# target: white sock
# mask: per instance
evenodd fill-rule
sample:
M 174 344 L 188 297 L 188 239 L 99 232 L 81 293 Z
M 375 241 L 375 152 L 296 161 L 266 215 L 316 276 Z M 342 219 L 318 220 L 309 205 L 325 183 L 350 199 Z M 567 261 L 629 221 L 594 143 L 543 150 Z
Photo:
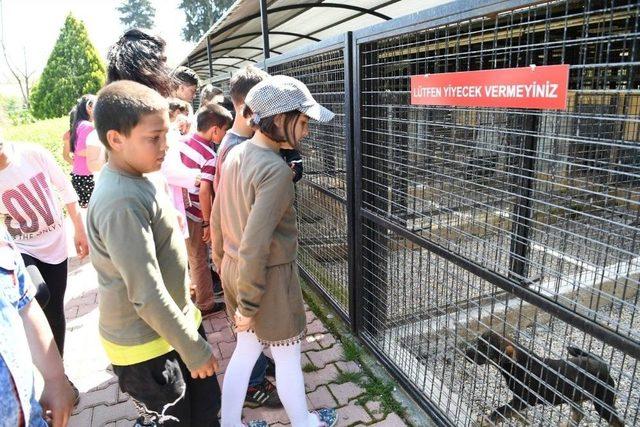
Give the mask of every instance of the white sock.
M 293 427 L 316 427 L 320 424 L 318 417 L 308 411 L 303 375 L 301 367 L 301 343 L 291 345 L 270 347 L 276 367 L 276 372 L 277 392 Z
M 241 418 L 244 403 L 252 369 L 259 356 L 262 351 L 262 346 L 253 332 L 239 332 L 237 335 L 237 344 L 224 375 L 222 398 L 221 399 L 221 423 L 222 427 L 239 427 L 243 426 Z

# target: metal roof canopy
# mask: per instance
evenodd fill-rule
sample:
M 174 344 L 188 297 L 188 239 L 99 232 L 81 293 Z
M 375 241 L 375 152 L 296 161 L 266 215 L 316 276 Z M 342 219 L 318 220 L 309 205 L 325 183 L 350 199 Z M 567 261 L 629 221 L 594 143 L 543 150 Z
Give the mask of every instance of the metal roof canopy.
M 288 52 L 298 47 L 346 32 L 356 30 L 443 3 L 449 0 L 360 0 L 356 2 L 349 0 L 237 0 L 200 40 L 191 52 L 181 63 L 193 69 L 204 80 L 218 80 L 247 64 L 259 62 L 270 56 Z M 261 15 L 261 6 L 267 10 L 267 15 Z M 268 34 L 263 34 L 263 28 L 268 30 Z M 265 56 L 264 45 L 269 51 Z

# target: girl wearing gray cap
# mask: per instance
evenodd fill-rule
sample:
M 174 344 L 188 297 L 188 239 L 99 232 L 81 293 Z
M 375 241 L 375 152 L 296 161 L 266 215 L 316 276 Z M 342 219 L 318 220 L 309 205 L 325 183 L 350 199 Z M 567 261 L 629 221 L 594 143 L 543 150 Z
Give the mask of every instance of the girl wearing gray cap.
M 333 113 L 317 103 L 303 83 L 291 77 L 275 76 L 266 79 L 252 88 L 245 99 L 245 114 L 256 133 L 250 140 L 229 152 L 220 172 L 220 184 L 214 202 L 211 226 L 214 262 L 221 273 L 227 308 L 236 325 L 237 345 L 225 373 L 222 400 L 222 427 L 242 426 L 241 413 L 251 370 L 264 346 L 270 346 L 276 365 L 276 378 L 278 394 L 293 427 L 330 427 L 336 424 L 336 409 L 324 409 L 308 412 L 301 363 L 301 341 L 305 335 L 306 319 L 296 262 L 297 242 L 296 214 L 293 207 L 294 189 L 290 169 L 278 154 L 282 144 L 287 143 L 296 148 L 307 134 L 309 119 L 325 122 L 333 119 Z M 248 426 L 266 426 L 265 421 L 252 421 Z

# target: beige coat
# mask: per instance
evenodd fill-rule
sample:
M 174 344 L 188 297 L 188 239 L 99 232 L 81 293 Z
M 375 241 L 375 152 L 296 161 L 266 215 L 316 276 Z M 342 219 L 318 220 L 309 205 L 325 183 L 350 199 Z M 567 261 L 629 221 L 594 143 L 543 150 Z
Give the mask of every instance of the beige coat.
M 254 317 L 256 336 L 266 344 L 285 344 L 299 340 L 302 336 L 306 325 L 303 301 L 295 262 L 297 253 L 297 236 L 296 215 L 293 207 L 294 193 L 291 170 L 276 151 L 258 146 L 248 141 L 233 149 L 228 155 L 220 173 L 222 178 L 214 202 L 211 220 L 214 262 L 221 272 L 228 308 L 231 315 L 238 308 L 243 316 Z

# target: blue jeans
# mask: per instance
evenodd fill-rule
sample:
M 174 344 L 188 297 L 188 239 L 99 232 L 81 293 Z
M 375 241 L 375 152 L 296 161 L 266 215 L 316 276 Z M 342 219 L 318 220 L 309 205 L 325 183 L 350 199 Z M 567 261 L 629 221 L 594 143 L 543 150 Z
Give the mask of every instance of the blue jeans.
M 266 375 L 266 370 L 268 365 L 267 358 L 262 352 L 257 360 L 251 373 L 249 382 L 249 386 L 254 387 L 261 384 L 263 382 Z

